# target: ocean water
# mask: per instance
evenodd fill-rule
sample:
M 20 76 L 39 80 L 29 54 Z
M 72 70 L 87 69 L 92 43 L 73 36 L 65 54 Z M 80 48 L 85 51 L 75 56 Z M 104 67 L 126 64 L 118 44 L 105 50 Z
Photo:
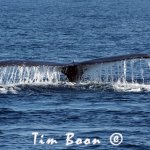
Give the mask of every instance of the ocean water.
M 131 62 L 122 61 L 111 69 L 113 64 L 100 66 L 95 66 L 85 73 L 84 78 L 90 78 L 89 82 L 83 80 L 80 84 L 71 83 L 66 80 L 60 81 L 60 75 L 57 71 L 49 69 L 48 76 L 44 75 L 45 70 L 33 68 L 26 68 L 23 70 L 33 75 L 37 73 L 36 82 L 32 81 L 36 78 L 20 73 L 23 68 L 7 67 L 0 67 L 0 149 L 3 150 L 38 150 L 61 149 L 76 150 L 85 149 L 89 150 L 93 149 L 112 150 L 150 150 L 150 144 L 150 81 L 149 77 L 150 71 L 150 59 L 146 60 L 131 60 Z M 62 63 L 68 63 L 104 57 L 137 53 L 145 53 L 150 54 L 150 0 L 144 0 L 70 0 L 0 0 L 0 60 L 38 60 Z M 70 139 L 75 142 L 67 146 L 66 135 L 74 132 L 74 137 Z M 58 141 L 52 145 L 45 143 L 50 137 Z M 82 144 L 75 144 L 79 137 L 82 139 Z M 93 139 L 97 139 L 101 143 L 92 144 Z M 90 144 L 83 144 L 86 139 L 90 138 Z M 42 78 L 46 76 L 49 82 L 44 82 Z M 35 133 L 38 133 L 36 143 L 34 143 Z M 121 133 L 115 136 L 110 136 L 115 133 Z M 98 69 L 102 73 L 99 77 Z M 33 73 L 30 73 L 32 69 Z

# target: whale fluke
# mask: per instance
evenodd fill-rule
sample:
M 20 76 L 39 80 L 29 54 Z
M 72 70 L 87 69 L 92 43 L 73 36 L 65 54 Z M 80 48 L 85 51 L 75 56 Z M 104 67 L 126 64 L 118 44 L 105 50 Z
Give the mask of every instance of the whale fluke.
M 29 67 L 36 66 L 50 66 L 57 67 L 60 72 L 67 76 L 68 80 L 71 82 L 76 82 L 80 80 L 86 69 L 87 71 L 88 67 L 96 64 L 109 63 L 126 60 L 137 59 L 146 59 L 150 58 L 150 55 L 148 54 L 128 54 L 130 55 L 125 55 L 109 57 L 94 59 L 86 61 L 79 62 L 75 62 L 66 64 L 60 63 L 56 63 L 44 61 L 39 61 L 21 60 L 12 60 L 0 61 L 0 67 L 13 66 L 25 66 Z

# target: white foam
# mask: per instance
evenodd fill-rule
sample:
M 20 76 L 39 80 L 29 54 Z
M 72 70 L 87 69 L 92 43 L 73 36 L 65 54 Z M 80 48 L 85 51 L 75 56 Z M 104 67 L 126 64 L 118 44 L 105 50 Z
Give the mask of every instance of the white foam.
M 18 94 L 18 91 L 22 90 L 19 88 L 19 87 L 11 85 L 12 86 L 6 86 L 0 87 L 0 93 L 3 94 L 11 93 L 14 94 Z
M 150 62 L 148 62 L 148 65 L 150 69 Z
M 119 81 L 113 84 L 113 86 L 114 90 L 118 91 L 131 92 L 137 92 L 146 91 L 150 91 L 150 85 L 143 84 L 135 83 L 121 82 Z
M 8 91 L 6 87 L 0 87 L 0 93 L 2 94 L 6 94 Z

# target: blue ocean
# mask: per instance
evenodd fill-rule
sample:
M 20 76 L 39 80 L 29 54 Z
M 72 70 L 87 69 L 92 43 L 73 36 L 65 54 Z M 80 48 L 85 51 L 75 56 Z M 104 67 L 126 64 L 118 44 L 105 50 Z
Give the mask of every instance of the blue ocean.
M 150 59 L 124 60 L 118 62 L 105 64 L 99 64 L 88 69 L 83 76 L 82 82 L 74 83 L 69 82 L 64 75 L 60 74 L 54 67 L 50 68 L 43 66 L 40 67 L 34 66 L 27 67 L 23 66 L 4 66 L 0 64 L 0 150 L 7 150 L 83 150 L 150 150 Z M 0 0 L 0 61 L 18 60 L 33 61 L 44 61 L 68 64 L 74 62 L 79 62 L 107 57 L 143 53 L 150 54 L 150 0 L 46 0 Z

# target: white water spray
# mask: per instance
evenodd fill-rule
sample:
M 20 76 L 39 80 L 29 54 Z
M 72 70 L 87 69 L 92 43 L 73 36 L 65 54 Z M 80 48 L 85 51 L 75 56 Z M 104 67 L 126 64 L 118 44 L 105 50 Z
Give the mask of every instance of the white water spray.
M 20 66 L 6 66 L 0 67 L 0 93 L 5 93 L 7 90 L 12 91 L 15 93 L 16 86 L 21 85 L 57 85 L 55 86 L 62 85 L 60 86 L 65 85 L 72 86 L 76 87 L 77 84 L 85 86 L 88 84 L 92 85 L 89 87 L 95 87 L 95 85 L 101 86 L 106 85 L 118 91 L 138 91 L 145 90 L 150 91 L 150 59 L 135 59 L 131 60 L 124 60 L 116 62 L 107 63 L 103 63 L 92 65 L 87 66 L 86 70 L 85 70 L 83 75 L 81 81 L 75 84 L 71 84 L 68 81 L 65 75 L 64 74 L 65 78 L 62 78 L 62 74 L 58 68 L 56 65 L 56 67 L 52 66 L 24 66 L 26 65 Z M 14 88 L 9 88 L 12 87 Z
M 94 67 L 92 66 L 85 72 L 83 78 L 82 77 L 82 82 L 85 82 L 98 83 L 102 85 L 107 85 L 105 84 L 112 86 L 115 90 L 120 91 L 137 91 L 146 90 L 150 91 L 150 65 L 149 67 L 150 62 L 148 60 L 142 59 L 134 59 L 132 60 L 126 60 L 110 63 L 100 64 L 96 64 Z
M 24 66 L 7 66 L 5 67 L 1 67 L 0 70 L 0 85 L 2 86 L 7 85 L 5 86 L 12 85 L 30 84 L 58 84 L 58 83 L 60 79 L 60 73 L 57 68 L 58 67 L 44 66 L 34 66 L 30 67 Z

